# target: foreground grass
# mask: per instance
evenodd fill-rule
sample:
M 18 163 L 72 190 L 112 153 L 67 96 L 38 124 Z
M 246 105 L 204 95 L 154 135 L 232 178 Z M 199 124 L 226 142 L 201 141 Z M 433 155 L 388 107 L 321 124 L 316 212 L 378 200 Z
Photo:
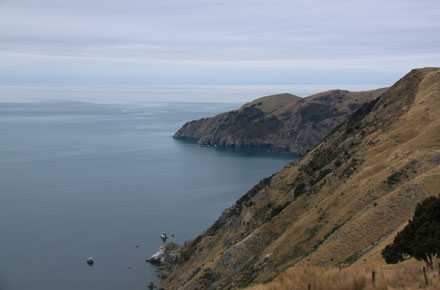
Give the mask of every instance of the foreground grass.
M 395 289 L 440 289 L 440 281 L 437 267 L 432 271 L 428 271 L 429 286 L 426 286 L 422 269 L 419 263 L 404 265 L 394 265 L 385 267 L 376 271 L 376 280 L 374 286 L 372 280 L 372 271 L 359 267 L 352 267 L 344 269 L 334 268 L 310 267 L 294 267 L 281 274 L 277 279 L 268 284 L 262 285 L 257 285 L 246 289 L 249 290 L 281 290 L 308 289 L 308 284 L 311 284 L 311 290 L 340 290 Z

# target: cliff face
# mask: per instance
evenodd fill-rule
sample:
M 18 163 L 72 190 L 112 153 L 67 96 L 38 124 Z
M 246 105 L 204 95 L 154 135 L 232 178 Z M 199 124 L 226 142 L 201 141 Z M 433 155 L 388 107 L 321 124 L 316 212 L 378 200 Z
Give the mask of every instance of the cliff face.
M 353 92 L 338 90 L 324 92 L 303 99 L 294 95 L 284 94 L 264 97 L 244 105 L 240 109 L 221 114 L 211 118 L 205 118 L 187 123 L 173 135 L 177 139 L 193 139 L 202 144 L 225 146 L 250 147 L 261 147 L 268 146 L 288 149 L 291 153 L 301 154 L 312 148 L 317 144 L 338 125 L 344 121 L 354 111 L 366 102 L 378 97 L 386 89 L 379 89 L 374 91 L 360 92 Z
M 416 203 L 429 196 L 440 193 L 440 67 L 413 70 L 378 98 L 364 105 L 338 127 L 311 151 L 276 174 L 263 180 L 237 201 L 235 205 L 225 211 L 211 227 L 195 239 L 188 242 L 181 248 L 179 258 L 173 263 L 165 264 L 164 277 L 160 285 L 167 289 L 223 289 L 244 287 L 253 283 L 268 282 L 287 268 L 294 265 L 338 265 L 345 267 L 355 264 L 380 264 L 384 262 L 380 256 L 381 249 L 391 241 L 396 231 L 412 216 Z

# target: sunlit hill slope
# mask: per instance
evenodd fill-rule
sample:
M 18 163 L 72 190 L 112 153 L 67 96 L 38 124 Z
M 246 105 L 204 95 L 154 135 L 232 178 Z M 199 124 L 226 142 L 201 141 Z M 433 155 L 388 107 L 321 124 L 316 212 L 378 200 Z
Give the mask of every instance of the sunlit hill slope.
M 378 97 L 361 107 L 346 121 L 341 124 L 319 144 L 301 158 L 274 175 L 263 180 L 237 201 L 235 205 L 225 211 L 211 227 L 192 241 L 187 242 L 164 266 L 161 286 L 167 289 L 217 289 L 238 288 L 271 281 L 290 266 L 336 266 L 347 267 L 385 264 L 379 253 L 386 244 L 390 243 L 397 230 L 404 226 L 413 213 L 416 203 L 429 196 L 440 193 L 440 68 L 425 68 L 413 70 Z

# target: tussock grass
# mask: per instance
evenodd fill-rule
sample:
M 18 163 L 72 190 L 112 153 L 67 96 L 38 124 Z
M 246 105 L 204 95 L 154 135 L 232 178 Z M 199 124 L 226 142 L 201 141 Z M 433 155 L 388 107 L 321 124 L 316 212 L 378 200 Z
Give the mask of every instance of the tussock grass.
M 409 265 L 394 265 L 381 269 L 376 270 L 376 281 L 374 286 L 372 280 L 372 271 L 365 268 L 357 267 L 352 267 L 340 269 L 334 267 L 330 268 L 316 267 L 294 267 L 284 272 L 274 281 L 268 284 L 262 285 L 257 285 L 246 289 L 249 290 L 283 290 L 308 289 L 308 284 L 312 285 L 311 290 L 358 290 L 413 289 L 440 289 L 440 281 L 437 268 L 432 271 L 428 271 L 429 286 L 426 286 L 421 266 L 418 263 Z

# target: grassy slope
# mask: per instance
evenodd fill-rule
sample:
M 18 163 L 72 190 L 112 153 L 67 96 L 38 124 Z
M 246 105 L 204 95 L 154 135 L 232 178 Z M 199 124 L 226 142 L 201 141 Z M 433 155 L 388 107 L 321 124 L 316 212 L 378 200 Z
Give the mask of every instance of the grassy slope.
M 242 108 L 254 106 L 262 111 L 267 114 L 275 111 L 289 104 L 295 104 L 298 100 L 302 99 L 300 97 L 287 93 L 283 93 L 285 94 L 279 94 L 268 96 L 262 97 L 254 100 L 242 106 Z
M 304 267 L 298 266 L 289 269 L 277 277 L 275 281 L 267 284 L 261 284 L 249 287 L 248 290 L 299 290 L 308 289 L 309 283 L 312 289 L 317 290 L 378 290 L 405 289 L 409 290 L 414 289 L 425 289 L 429 290 L 440 289 L 440 281 L 438 273 L 438 268 L 433 271 L 428 271 L 428 276 L 429 286 L 426 285 L 422 270 L 423 263 L 411 262 L 408 261 L 403 264 L 395 265 L 390 265 L 381 268 L 356 266 L 340 269 L 336 267 Z M 372 281 L 372 273 L 373 269 L 376 273 L 375 282 Z
M 220 219 L 194 243 L 186 245 L 185 251 L 189 250 L 188 260 L 182 260 L 181 264 L 169 266 L 166 272 L 169 276 L 162 284 L 168 289 L 174 289 L 237 288 L 270 281 L 291 266 L 367 265 L 376 267 L 384 263 L 379 254 L 381 249 L 390 242 L 397 229 L 406 223 L 411 216 L 417 202 L 430 195 L 440 193 L 440 69 L 428 68 L 414 70 L 394 85 L 376 102 L 372 102 L 359 110 L 310 152 L 272 177 L 265 180 L 238 201 L 235 206 L 225 211 Z
M 375 90 L 354 92 L 343 90 L 331 90 L 323 92 L 318 93 L 307 97 L 304 99 L 317 103 L 323 103 L 330 102 L 334 104 L 339 110 L 343 110 L 347 108 L 349 104 L 354 103 L 363 104 L 371 100 L 376 98 L 384 92 L 385 92 L 387 88 L 380 88 Z M 293 102 L 284 106 L 280 106 L 277 110 L 273 111 L 273 115 L 279 116 L 286 112 L 291 111 L 295 111 L 299 109 L 297 107 L 303 102 Z M 259 99 L 252 102 L 253 103 Z

